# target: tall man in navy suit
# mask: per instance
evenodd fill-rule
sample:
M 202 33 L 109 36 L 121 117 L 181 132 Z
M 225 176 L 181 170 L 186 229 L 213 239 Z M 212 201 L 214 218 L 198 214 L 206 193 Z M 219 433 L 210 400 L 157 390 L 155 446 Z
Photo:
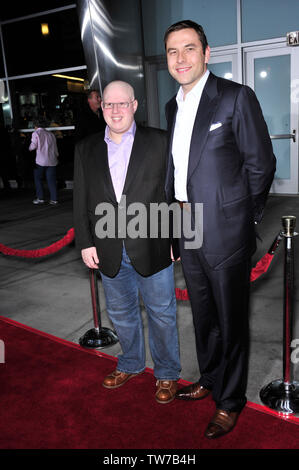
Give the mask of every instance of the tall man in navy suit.
M 251 263 L 251 257 L 256 248 L 255 224 L 261 221 L 266 199 L 274 176 L 276 162 L 267 128 L 255 93 L 248 87 L 215 76 L 207 70 L 210 51 L 202 26 L 188 20 L 174 24 L 168 28 L 164 37 L 169 73 L 181 86 L 177 94 L 166 105 L 169 139 L 169 154 L 166 181 L 166 191 L 168 202 L 178 200 L 183 211 L 189 209 L 195 222 L 196 203 L 203 203 L 203 227 L 195 227 L 202 232 L 203 242 L 200 248 L 187 248 L 183 234 L 174 250 L 175 257 L 180 255 L 192 310 L 200 375 L 199 381 L 178 391 L 177 398 L 188 400 L 200 400 L 212 393 L 216 406 L 216 411 L 205 432 L 206 438 L 218 437 L 232 430 L 246 402 L 246 392 L 248 349 L 248 307 Z

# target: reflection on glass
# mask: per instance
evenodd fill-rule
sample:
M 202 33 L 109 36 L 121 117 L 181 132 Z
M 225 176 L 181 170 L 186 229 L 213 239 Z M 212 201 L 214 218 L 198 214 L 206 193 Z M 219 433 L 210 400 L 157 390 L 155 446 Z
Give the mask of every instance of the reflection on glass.
M 228 79 L 233 79 L 232 66 L 232 62 L 219 62 L 217 63 L 210 63 L 208 64 L 208 68 L 211 72 L 220 77 L 222 77 Z
M 4 80 L 0 80 L 0 105 L 1 103 L 0 110 L 0 123 L 2 123 L 7 127 L 11 125 L 11 110 L 8 97 L 6 84 Z
M 65 73 L 46 75 L 10 81 L 10 87 L 16 124 L 18 128 L 33 128 L 33 121 L 40 118 L 44 123 L 45 127 L 58 126 L 73 126 L 85 100 L 85 87 L 87 83 L 87 69 L 69 71 Z
M 268 74 L 266 70 L 265 72 L 264 70 L 260 72 L 260 77 L 262 78 L 266 78 Z

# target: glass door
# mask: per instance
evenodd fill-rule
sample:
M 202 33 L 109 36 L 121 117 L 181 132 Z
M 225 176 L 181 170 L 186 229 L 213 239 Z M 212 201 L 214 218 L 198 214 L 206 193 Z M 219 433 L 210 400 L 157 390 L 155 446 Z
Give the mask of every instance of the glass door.
M 274 152 L 277 159 L 277 168 L 271 192 L 279 194 L 298 194 L 298 113 L 299 91 L 299 49 L 280 44 L 272 45 L 244 49 L 245 59 L 245 74 L 246 84 L 254 89 L 261 105 L 272 141 Z
M 237 51 L 230 52 L 226 51 L 226 53 L 222 52 L 213 52 L 212 50 L 210 59 L 208 65 L 208 69 L 217 76 L 238 82 L 240 82 L 240 77 L 238 76 Z

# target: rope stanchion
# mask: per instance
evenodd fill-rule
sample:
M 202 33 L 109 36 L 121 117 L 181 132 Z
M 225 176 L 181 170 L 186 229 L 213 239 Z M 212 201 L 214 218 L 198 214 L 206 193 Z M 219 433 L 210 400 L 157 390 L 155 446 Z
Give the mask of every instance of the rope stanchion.
M 94 272 L 94 269 L 90 269 L 90 284 L 92 303 L 93 317 L 94 323 L 94 327 L 86 332 L 79 340 L 79 344 L 83 347 L 96 349 L 111 346 L 118 342 L 118 337 L 114 331 L 101 325 L 100 311 L 100 307 L 98 289 L 97 277 Z
M 296 222 L 296 217 L 292 216 L 283 216 L 282 223 L 284 228 L 283 235 L 285 242 L 284 284 L 284 323 L 283 354 L 283 379 L 275 380 L 262 388 L 260 392 L 260 398 L 264 404 L 278 412 L 288 415 L 299 411 L 299 383 L 292 380 L 291 348 L 293 324 L 293 294 L 294 272 L 294 261 L 293 240 L 294 236 L 298 235 L 294 230 Z

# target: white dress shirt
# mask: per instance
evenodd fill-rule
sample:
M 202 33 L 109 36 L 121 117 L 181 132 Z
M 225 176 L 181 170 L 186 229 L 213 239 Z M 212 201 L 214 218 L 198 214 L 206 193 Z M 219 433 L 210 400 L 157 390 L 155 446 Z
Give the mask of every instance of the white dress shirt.
M 194 123 L 203 89 L 209 75 L 208 69 L 196 85 L 187 93 L 184 100 L 184 93 L 181 86 L 178 92 L 176 98 L 178 108 L 177 112 L 172 147 L 172 152 L 174 167 L 174 176 L 175 198 L 180 201 L 188 201 L 187 192 L 187 177 L 190 146 Z

